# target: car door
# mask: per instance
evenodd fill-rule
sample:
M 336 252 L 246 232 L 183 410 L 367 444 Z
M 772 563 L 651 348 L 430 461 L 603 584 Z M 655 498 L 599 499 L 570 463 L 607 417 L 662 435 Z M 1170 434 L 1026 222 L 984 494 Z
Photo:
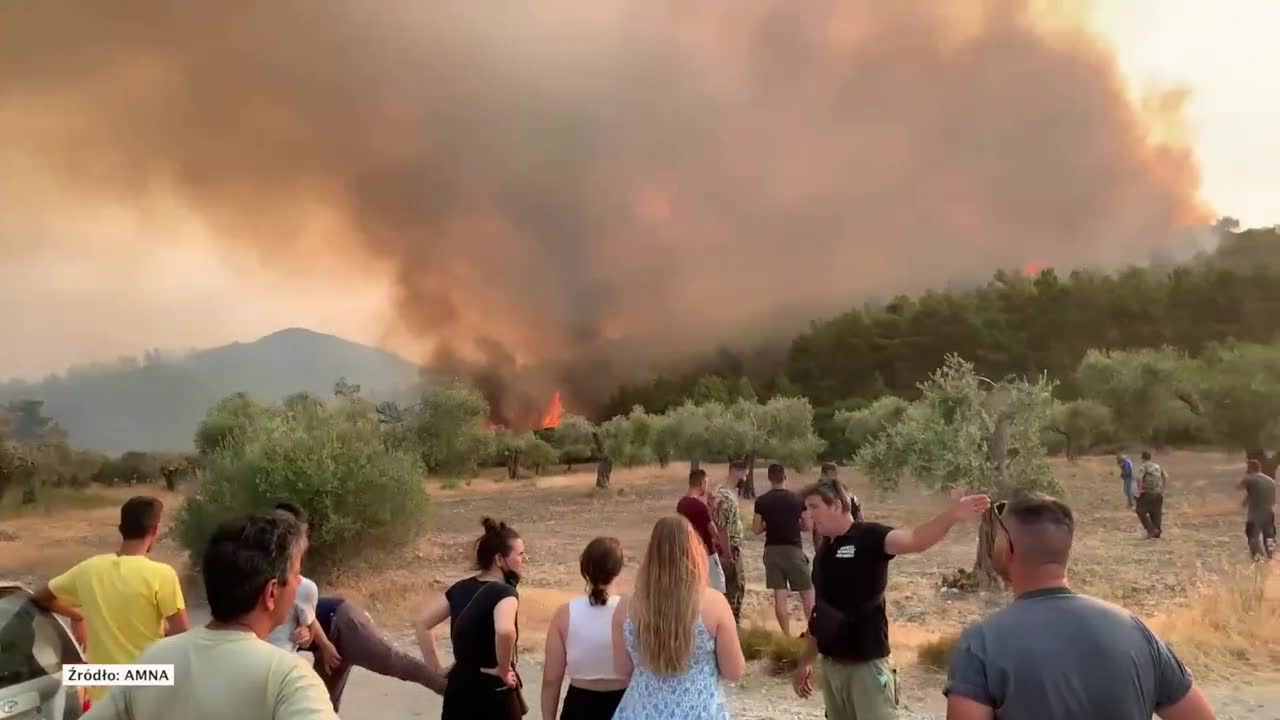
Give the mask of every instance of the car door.
M 80 688 L 64 687 L 62 681 L 62 668 L 64 664 L 84 663 L 83 656 L 66 627 L 52 614 L 40 608 L 33 602 L 31 593 L 19 585 L 0 585 L 0 720 L 74 720 L 82 715 Z

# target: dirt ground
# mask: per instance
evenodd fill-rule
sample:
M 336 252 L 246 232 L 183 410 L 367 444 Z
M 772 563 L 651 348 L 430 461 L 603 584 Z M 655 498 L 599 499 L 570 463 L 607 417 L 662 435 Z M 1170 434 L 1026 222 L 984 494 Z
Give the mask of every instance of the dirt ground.
M 410 645 L 409 622 L 434 595 L 469 572 L 469 561 L 483 515 L 504 519 L 525 537 L 531 562 L 521 592 L 522 665 L 536 672 L 546 625 L 558 605 L 584 589 L 577 568 L 579 551 L 596 535 L 619 537 L 629 555 L 621 586 L 628 591 L 654 519 L 671 512 L 685 486 L 686 465 L 614 471 L 614 488 L 596 491 L 591 467 L 570 474 L 510 482 L 485 477 L 459 489 L 445 490 L 433 481 L 430 529 L 412 549 L 346 573 L 321 591 L 361 599 L 388 632 Z M 1113 458 L 1083 458 L 1078 464 L 1054 463 L 1078 522 L 1071 581 L 1076 589 L 1124 606 L 1170 632 L 1199 634 L 1187 642 L 1213 644 L 1214 638 L 1187 620 L 1204 611 L 1203 597 L 1248 566 L 1239 493 L 1233 487 L 1243 471 L 1240 455 L 1208 452 L 1173 452 L 1157 457 L 1169 473 L 1164 539 L 1149 542 L 1125 505 Z M 893 653 L 901 673 L 908 718 L 940 713 L 943 675 L 916 664 L 918 645 L 959 629 L 1009 602 L 1003 593 L 968 595 L 941 592 L 940 575 L 972 564 L 976 535 L 973 527 L 961 527 L 930 553 L 894 560 L 888 593 Z M 51 576 L 89 554 L 110 549 L 116 542 L 116 509 L 108 507 L 21 517 L 0 522 L 0 526 L 20 540 L 0 543 L 0 576 L 34 580 Z M 1195 657 L 1212 658 L 1213 667 L 1191 667 L 1197 676 L 1213 684 L 1223 717 L 1280 718 L 1273 651 L 1248 646 L 1270 638 L 1244 637 L 1223 653 L 1201 652 Z M 822 717 L 817 702 L 799 703 L 785 686 L 756 669 L 731 692 L 738 718 Z M 878 494 L 850 468 L 841 476 L 855 488 L 869 520 L 900 526 L 924 521 L 943 506 L 946 499 L 917 491 L 907 484 L 899 494 Z M 365 674 L 353 680 L 352 697 L 398 717 L 430 717 L 433 704 L 402 684 Z M 749 536 L 744 551 L 748 586 L 745 613 L 750 623 L 774 624 L 763 580 L 762 539 Z M 184 568 L 186 560 L 173 540 L 165 540 L 154 556 Z M 182 497 L 154 488 L 147 489 L 175 510 Z M 788 485 L 796 488 L 813 479 L 811 474 L 792 474 Z M 724 466 L 707 467 L 712 479 L 724 478 Z M 1245 691 L 1224 684 L 1229 680 L 1248 679 Z M 536 705 L 536 682 L 529 682 L 530 705 Z M 750 504 L 743 501 L 743 521 L 749 526 Z M 762 470 L 756 474 L 759 491 L 767 489 Z M 134 492 L 120 489 L 108 491 L 122 499 Z M 191 602 L 195 605 L 201 591 L 192 587 Z M 343 717 L 366 717 L 354 709 Z

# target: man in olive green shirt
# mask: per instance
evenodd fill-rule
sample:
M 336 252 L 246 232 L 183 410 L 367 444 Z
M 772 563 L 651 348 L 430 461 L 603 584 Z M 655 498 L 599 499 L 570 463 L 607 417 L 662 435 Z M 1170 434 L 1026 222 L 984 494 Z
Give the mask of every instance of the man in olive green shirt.
M 1150 540 L 1162 537 L 1162 520 L 1163 498 L 1168 476 L 1159 465 L 1153 462 L 1150 452 L 1144 451 L 1141 456 L 1143 461 L 1138 470 L 1136 506 L 1136 512 Z

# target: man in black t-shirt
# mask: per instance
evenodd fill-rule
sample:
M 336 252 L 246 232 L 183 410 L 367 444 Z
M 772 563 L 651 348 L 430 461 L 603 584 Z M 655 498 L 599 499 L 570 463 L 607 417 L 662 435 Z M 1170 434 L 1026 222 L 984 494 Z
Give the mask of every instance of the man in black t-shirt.
M 756 499 L 752 527 L 756 535 L 765 534 L 764 562 L 767 588 L 772 591 L 776 618 L 783 634 L 790 636 L 789 591 L 798 592 L 801 596 L 806 618 L 812 613 L 814 601 L 809 561 L 803 550 L 801 530 L 807 527 L 804 502 L 797 493 L 785 488 L 785 470 L 781 464 L 771 464 L 768 469 L 768 479 L 772 489 Z
M 811 696 L 815 662 L 820 654 L 824 662 L 821 681 L 828 720 L 889 720 L 897 717 L 898 695 L 896 670 L 891 662 L 885 599 L 889 562 L 894 556 L 923 552 L 940 542 L 957 522 L 980 517 L 991 504 L 986 494 L 953 498 L 947 510 L 915 529 L 896 529 L 880 524 L 855 521 L 852 498 L 838 481 L 823 480 L 801 493 L 811 522 L 824 541 L 814 560 L 815 607 L 809 621 L 809 644 L 792 681 L 800 697 Z

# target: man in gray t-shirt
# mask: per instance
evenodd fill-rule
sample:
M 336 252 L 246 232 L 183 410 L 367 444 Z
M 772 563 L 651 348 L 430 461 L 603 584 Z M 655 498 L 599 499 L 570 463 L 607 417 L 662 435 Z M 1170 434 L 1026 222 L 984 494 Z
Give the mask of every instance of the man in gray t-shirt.
M 1073 593 L 1067 586 L 1066 572 L 1074 530 L 1072 511 L 1060 501 L 1041 495 L 1028 495 L 996 508 L 999 524 L 995 541 L 995 564 L 1018 596 L 1012 605 L 964 631 L 952 654 L 946 690 L 949 720 L 1149 720 L 1153 713 L 1167 720 L 1213 720 L 1214 712 L 1176 655 L 1130 612 L 1097 599 Z
M 1246 512 L 1246 520 L 1245 531 L 1252 557 L 1256 560 L 1269 559 L 1273 554 L 1276 543 L 1276 531 L 1274 511 L 1276 500 L 1276 485 L 1272 478 L 1262 473 L 1260 461 L 1251 458 L 1247 463 L 1247 474 L 1238 485 L 1245 492 L 1244 505 Z

